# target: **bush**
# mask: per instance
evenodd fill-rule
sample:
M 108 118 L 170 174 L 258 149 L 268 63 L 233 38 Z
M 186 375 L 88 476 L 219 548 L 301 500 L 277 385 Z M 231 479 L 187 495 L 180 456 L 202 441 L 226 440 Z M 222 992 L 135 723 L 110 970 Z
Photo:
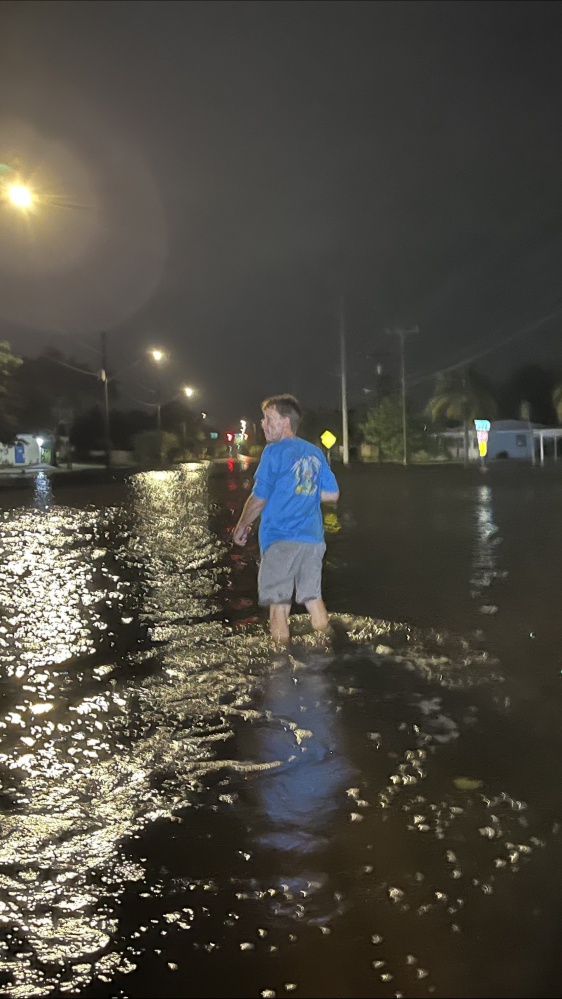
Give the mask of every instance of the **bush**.
M 403 440 L 402 404 L 400 396 L 394 395 L 385 398 L 374 408 L 368 411 L 364 421 L 359 427 L 363 434 L 364 441 L 377 450 L 379 460 L 394 462 L 400 462 L 403 458 L 404 445 Z M 422 448 L 425 443 L 419 421 L 407 413 L 407 443 L 408 453 L 412 454 Z
M 180 447 L 178 437 L 174 434 L 165 431 L 161 432 L 154 430 L 146 430 L 133 435 L 133 451 L 135 462 L 145 467 L 157 467 L 161 464 L 169 464 L 177 454 Z

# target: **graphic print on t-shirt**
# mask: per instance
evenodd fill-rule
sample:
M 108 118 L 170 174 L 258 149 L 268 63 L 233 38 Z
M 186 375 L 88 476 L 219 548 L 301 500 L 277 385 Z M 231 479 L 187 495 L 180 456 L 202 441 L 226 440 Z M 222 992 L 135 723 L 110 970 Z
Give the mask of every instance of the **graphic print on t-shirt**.
M 317 491 L 321 463 L 319 458 L 313 454 L 308 456 L 304 456 L 297 460 L 292 467 L 292 471 L 295 476 L 295 493 L 308 496 L 315 495 Z

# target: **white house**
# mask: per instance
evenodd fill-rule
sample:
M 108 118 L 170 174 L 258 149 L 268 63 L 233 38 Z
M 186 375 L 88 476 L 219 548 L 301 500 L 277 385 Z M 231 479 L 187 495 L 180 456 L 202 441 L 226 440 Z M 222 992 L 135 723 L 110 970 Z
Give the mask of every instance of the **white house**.
M 9 445 L 0 443 L 0 466 L 21 467 L 41 464 L 44 458 L 42 443 L 43 445 L 43 439 L 34 435 L 24 433 L 16 436 L 14 443 Z
M 518 420 L 499 420 L 491 422 L 487 444 L 487 460 L 502 459 L 515 459 L 532 460 L 536 447 L 536 441 L 541 431 L 538 425 Z M 464 460 L 464 428 L 449 429 L 438 435 L 453 459 Z M 469 461 L 475 461 L 479 459 L 478 441 L 475 426 L 471 424 L 468 431 L 469 443 L 469 450 L 468 457 Z

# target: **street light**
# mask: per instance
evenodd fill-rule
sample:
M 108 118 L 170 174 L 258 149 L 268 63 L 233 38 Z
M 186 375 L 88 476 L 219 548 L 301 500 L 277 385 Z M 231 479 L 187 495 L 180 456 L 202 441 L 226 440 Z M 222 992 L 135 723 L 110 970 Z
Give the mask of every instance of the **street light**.
M 148 352 L 156 366 L 156 403 L 157 423 L 158 441 L 159 461 L 161 466 L 163 462 L 162 445 L 161 407 L 162 405 L 161 382 L 160 373 L 160 366 L 166 359 L 166 355 L 164 351 L 160 349 L 152 349 Z
M 194 394 L 194 390 L 193 388 L 188 386 L 184 386 L 183 390 L 185 395 L 187 398 L 191 398 Z
M 24 210 L 31 208 L 34 199 L 31 190 L 25 185 L 18 183 L 14 183 L 7 186 L 6 192 L 8 200 L 16 207 Z

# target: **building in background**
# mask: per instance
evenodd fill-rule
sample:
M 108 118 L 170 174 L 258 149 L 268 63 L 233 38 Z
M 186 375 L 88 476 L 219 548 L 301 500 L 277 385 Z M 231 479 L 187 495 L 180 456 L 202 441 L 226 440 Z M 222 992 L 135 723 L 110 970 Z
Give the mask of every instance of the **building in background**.
M 13 443 L 7 444 L 0 443 L 0 466 L 9 467 L 21 467 L 52 463 L 52 445 L 50 439 L 44 438 L 30 434 L 23 433 L 16 436 Z
M 491 422 L 487 443 L 486 461 L 498 459 L 517 459 L 531 462 L 536 451 L 538 436 L 541 428 L 536 424 L 519 420 L 500 420 Z M 450 457 L 454 460 L 464 461 L 464 429 L 461 427 L 444 431 L 437 436 L 445 447 Z M 480 460 L 476 428 L 471 424 L 468 435 L 469 444 L 468 461 Z

